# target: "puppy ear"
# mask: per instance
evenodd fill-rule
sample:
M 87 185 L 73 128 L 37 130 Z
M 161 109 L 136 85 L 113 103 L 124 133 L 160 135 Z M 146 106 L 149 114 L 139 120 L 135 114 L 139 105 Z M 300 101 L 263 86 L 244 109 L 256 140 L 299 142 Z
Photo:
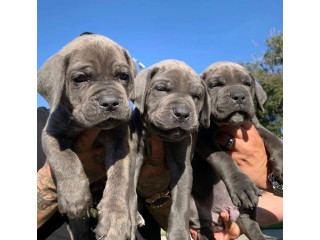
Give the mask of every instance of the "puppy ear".
M 137 73 L 137 69 L 136 64 L 132 58 L 131 57 L 129 53 L 126 49 L 123 48 L 123 52 L 127 62 L 130 68 L 130 74 L 132 78 L 132 80 L 129 87 L 129 95 L 132 101 L 133 90 L 134 92 L 133 88 L 134 82 L 133 83 L 135 76 L 136 78 Z
M 250 75 L 252 78 L 254 83 L 255 93 L 255 97 L 257 101 L 257 107 L 260 111 L 264 111 L 263 105 L 266 101 L 267 99 L 267 95 L 265 91 L 264 91 L 262 87 L 259 83 L 259 82 L 255 80 L 254 76 L 250 73 Z
M 199 75 L 199 76 L 201 80 L 205 80 L 206 78 L 207 73 L 203 72 Z
M 47 60 L 40 69 L 37 75 L 37 90 L 46 100 L 50 106 L 50 112 L 53 112 L 59 104 L 63 93 L 65 83 L 65 79 L 67 64 L 67 57 L 56 54 Z
M 144 108 L 147 92 L 150 80 L 152 79 L 159 70 L 159 68 L 155 67 L 156 68 L 146 69 L 144 70 L 139 73 L 138 74 L 134 81 L 134 88 L 133 101 L 135 105 L 139 110 L 142 115 L 144 111 Z
M 129 65 L 132 77 L 135 78 L 137 74 L 137 69 L 136 64 L 132 58 L 131 57 L 129 53 L 126 49 L 123 48 L 123 52 L 128 64 Z
M 205 128 L 209 128 L 210 126 L 210 117 L 211 111 L 210 96 L 207 90 L 207 88 L 205 83 L 202 79 L 201 81 L 201 84 L 204 86 L 205 90 L 204 104 L 202 110 L 200 111 L 200 115 L 199 120 L 200 124 Z

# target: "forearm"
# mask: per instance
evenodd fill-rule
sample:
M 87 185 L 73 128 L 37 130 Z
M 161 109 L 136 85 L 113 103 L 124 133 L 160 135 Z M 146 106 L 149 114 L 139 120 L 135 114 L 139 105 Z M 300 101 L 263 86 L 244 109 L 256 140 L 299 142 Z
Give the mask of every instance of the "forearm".
M 258 163 L 257 164 L 257 165 L 260 164 L 260 166 L 253 169 L 248 169 L 248 167 L 247 166 L 241 167 L 243 166 L 239 166 L 242 171 L 243 172 L 248 175 L 248 176 L 256 185 L 259 189 L 273 193 L 272 183 L 268 180 L 268 176 L 270 173 L 270 168 L 268 163 L 266 159 L 266 161 Z
M 41 227 L 56 211 L 57 209 L 57 198 L 56 187 L 54 183 L 52 178 L 52 174 L 49 166 L 47 162 L 46 162 L 44 166 L 37 172 L 37 228 Z
M 283 221 L 283 198 L 276 196 L 269 192 L 264 192 L 260 198 L 259 199 L 258 207 L 257 212 L 257 222 L 261 225 L 268 225 L 277 223 Z

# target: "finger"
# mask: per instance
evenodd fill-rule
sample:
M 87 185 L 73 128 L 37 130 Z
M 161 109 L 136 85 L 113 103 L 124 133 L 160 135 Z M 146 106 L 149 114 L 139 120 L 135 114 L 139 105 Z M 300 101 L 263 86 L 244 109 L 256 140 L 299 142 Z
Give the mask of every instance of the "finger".
M 198 240 L 198 233 L 196 229 L 194 229 L 190 228 L 190 232 L 192 239 L 197 240 Z
M 243 139 L 247 134 L 246 132 L 247 130 L 240 126 L 224 126 L 220 128 L 219 132 L 224 132 L 224 133 L 234 137 L 235 138 Z
M 92 129 L 88 129 L 83 132 L 79 137 L 76 144 L 77 146 L 86 147 L 91 147 L 93 143 L 97 137 L 100 133 L 101 131 L 101 129 L 93 128 Z
M 230 135 L 227 134 L 223 132 L 219 132 L 217 135 L 217 139 L 216 140 L 217 142 L 221 147 L 225 147 L 228 142 L 230 138 Z M 234 138 L 234 142 L 233 143 L 229 149 L 231 151 L 233 151 L 235 149 L 236 139 L 237 138 Z M 232 135 L 231 137 L 233 137 Z
M 250 130 L 253 126 L 252 122 L 250 121 L 245 121 L 241 124 L 241 128 L 242 127 L 247 130 Z
M 214 234 L 214 238 L 217 240 L 227 240 L 227 239 L 224 233 L 222 232 L 215 232 Z
M 224 225 L 227 231 L 231 228 L 232 224 L 231 220 L 230 222 L 230 217 L 228 212 L 221 212 L 220 215 L 221 218 L 223 219 Z
M 234 150 L 232 151 L 225 151 L 237 164 L 242 171 L 244 170 L 242 169 L 248 166 L 246 164 L 245 166 L 246 161 L 247 160 L 243 159 L 243 154 L 238 152 L 236 151 L 238 151 L 237 146 L 234 146 Z

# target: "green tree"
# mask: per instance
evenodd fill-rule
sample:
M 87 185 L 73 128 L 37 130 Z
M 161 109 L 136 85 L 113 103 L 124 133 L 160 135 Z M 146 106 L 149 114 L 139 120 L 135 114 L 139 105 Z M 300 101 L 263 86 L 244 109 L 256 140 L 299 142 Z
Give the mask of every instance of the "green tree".
M 265 111 L 263 112 L 258 111 L 257 114 L 259 120 L 265 127 L 278 136 L 282 138 L 283 136 L 282 132 L 283 126 L 283 33 L 281 32 L 277 34 L 271 34 L 270 38 L 266 39 L 265 43 L 267 48 L 261 60 L 255 60 L 251 63 L 242 63 L 254 76 L 259 83 L 260 83 L 267 94 L 268 98 L 264 106 Z

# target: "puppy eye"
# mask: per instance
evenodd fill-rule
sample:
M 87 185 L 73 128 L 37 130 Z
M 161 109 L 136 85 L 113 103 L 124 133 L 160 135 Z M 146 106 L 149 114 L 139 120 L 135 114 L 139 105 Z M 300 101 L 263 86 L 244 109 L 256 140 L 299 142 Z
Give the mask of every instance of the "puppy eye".
M 193 94 L 193 99 L 198 101 L 199 99 L 200 101 L 201 95 L 199 94 L 195 94 L 194 96 Z
M 245 85 L 251 87 L 252 84 L 249 82 L 245 82 Z
M 120 79 L 126 81 L 130 80 L 129 79 L 129 74 L 125 73 L 120 73 L 119 76 Z
M 76 77 L 73 79 L 74 82 L 79 83 L 87 81 L 87 77 L 84 75 L 80 75 Z
M 166 91 L 166 89 L 167 91 L 166 86 L 162 85 L 157 85 L 156 88 L 157 91 Z
M 221 82 L 217 82 L 215 83 L 211 83 L 207 86 L 211 89 L 215 87 L 225 86 L 223 85 L 225 84 Z

